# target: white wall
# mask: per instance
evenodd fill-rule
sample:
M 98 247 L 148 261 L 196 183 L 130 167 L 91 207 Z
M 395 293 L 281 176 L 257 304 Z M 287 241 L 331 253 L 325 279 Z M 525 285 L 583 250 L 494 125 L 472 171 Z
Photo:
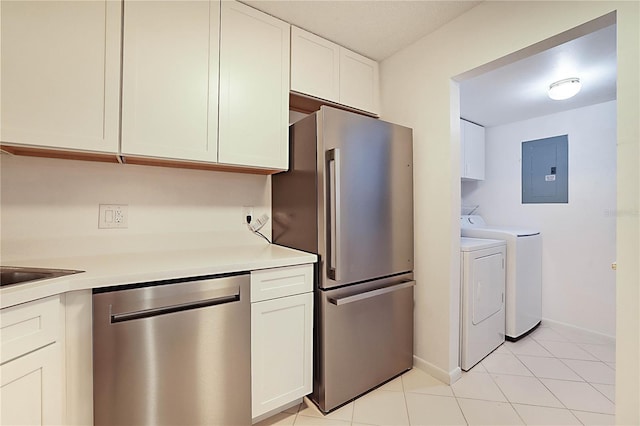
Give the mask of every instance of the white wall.
M 119 251 L 151 250 L 224 244 L 261 243 L 262 239 L 251 234 L 242 223 L 242 205 L 254 206 L 254 214 L 270 213 L 271 203 L 270 178 L 266 176 L 169 168 L 15 156 L 2 154 L 0 158 L 1 176 L 1 247 L 2 263 L 7 264 L 12 259 L 30 259 L 54 256 L 58 257 Z M 128 204 L 129 221 L 128 229 L 98 229 L 98 206 L 100 204 Z M 265 231 L 270 234 L 270 223 Z
M 640 6 L 639 2 L 585 1 L 530 2 L 526 1 L 498 2 L 486 1 L 381 63 L 382 118 L 414 128 L 415 272 L 417 284 L 415 291 L 415 364 L 441 376 L 455 377 L 457 369 L 459 310 L 459 215 L 460 209 L 459 130 L 459 89 L 453 78 L 485 65 L 511 55 L 506 61 L 513 61 L 549 47 L 554 43 L 540 43 L 566 31 L 611 12 L 616 11 L 618 72 L 617 81 L 618 179 L 617 222 L 617 342 L 616 413 L 618 422 L 624 424 L 640 423 L 640 327 L 639 259 L 640 255 L 640 129 L 637 122 L 640 112 L 640 53 L 638 47 L 640 36 Z
M 612 101 L 587 107 L 486 129 L 486 174 L 484 182 L 462 182 L 462 205 L 480 205 L 478 211 L 489 224 L 539 229 L 543 236 L 543 261 L 542 314 L 545 318 L 615 337 L 615 272 L 609 267 L 615 259 L 616 205 L 616 102 Z M 569 204 L 521 204 L 521 142 L 526 141 L 568 134 L 569 186 Z

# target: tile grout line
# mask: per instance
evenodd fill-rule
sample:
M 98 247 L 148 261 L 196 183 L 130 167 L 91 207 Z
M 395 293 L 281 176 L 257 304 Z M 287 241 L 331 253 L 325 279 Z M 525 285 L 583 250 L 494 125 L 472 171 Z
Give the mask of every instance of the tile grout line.
M 461 413 L 466 424 L 469 425 L 469 422 L 465 414 L 463 409 L 462 408 L 458 399 L 455 395 L 454 393 L 454 398 L 459 409 Z
M 350 425 L 353 426 L 355 416 L 356 404 L 356 400 L 352 401 L 353 405 L 351 413 L 351 418 Z
M 608 396 L 598 389 L 597 387 L 593 386 L 593 383 L 590 383 L 592 387 L 610 401 L 615 405 L 615 400 L 614 400 L 613 400 Z M 615 399 L 615 384 L 610 386 L 614 386 L 614 399 Z
M 611 399 L 597 388 L 597 387 L 594 386 L 594 383 L 590 382 L 585 382 L 587 383 L 595 390 L 600 394 L 604 396 L 605 398 L 613 403 L 615 409 L 615 401 L 611 401 Z M 608 413 L 600 413 L 603 414 L 610 414 Z M 615 385 L 616 384 L 612 385 L 615 386 Z M 602 384 L 605 385 L 607 384 Z
M 576 361 L 594 362 L 602 364 L 609 369 L 613 370 L 615 377 L 615 369 L 613 369 L 609 366 L 603 361 L 578 360 L 566 359 L 560 359 L 559 357 L 559 361 L 566 365 L 570 370 L 575 372 L 578 376 L 582 378 L 584 382 L 588 384 L 599 393 L 609 400 L 615 404 L 615 401 L 611 401 L 611 399 L 596 387 L 595 388 L 594 384 L 605 385 L 611 385 L 615 387 L 615 381 L 613 384 L 609 383 L 600 383 L 593 381 L 591 381 L 582 376 L 579 372 L 574 370 L 571 366 L 564 362 L 565 360 Z M 606 412 L 601 414 L 607 414 Z
M 303 396 L 303 401 L 299 404 L 295 414 L 293 425 L 294 426 L 296 425 L 299 415 L 299 413 L 301 409 L 303 404 L 305 404 L 304 398 Z
M 566 405 L 556 394 L 551 391 L 541 379 L 534 374 L 534 375 L 542 385 L 548 392 L 556 398 L 556 399 L 565 409 L 570 410 Z M 554 355 L 553 359 L 559 360 L 559 358 L 558 358 Z M 563 365 L 562 361 L 560 361 Z M 582 376 L 577 375 L 580 377 Z
M 585 383 L 598 392 L 598 393 L 603 395 L 606 399 L 610 401 L 610 399 L 596 388 L 594 387 L 592 383 L 588 381 L 577 372 L 570 367 L 570 366 L 563 362 L 563 359 L 556 357 L 560 362 L 572 371 L 573 371 L 580 377 L 585 381 L 581 382 L 571 381 L 566 380 L 556 379 L 548 379 L 551 380 L 564 381 L 568 382 L 579 383 Z M 567 409 L 571 412 L 571 408 L 567 407 L 563 401 L 550 389 L 546 385 L 543 381 L 539 379 L 543 386 L 555 397 Z M 609 413 L 605 413 L 597 412 L 593 411 L 593 413 L 601 414 L 610 415 Z M 576 411 L 581 411 L 580 409 Z
M 561 364 L 566 366 L 571 371 L 572 371 L 579 377 L 584 380 L 582 382 L 566 380 L 558 379 L 550 379 L 552 380 L 565 381 L 577 383 L 586 383 L 588 384 L 599 393 L 603 395 L 606 399 L 610 401 L 610 399 L 596 388 L 592 383 L 585 379 L 585 378 L 563 361 L 563 358 L 558 357 L 550 351 L 542 344 L 537 341 L 532 335 L 531 338 L 548 352 L 552 355 L 552 359 L 558 360 Z M 556 394 L 551 391 L 541 379 L 532 371 L 526 365 L 519 357 L 518 354 L 514 353 L 508 348 L 516 357 L 533 375 L 565 408 L 575 418 L 582 424 L 583 423 L 575 414 Z M 566 339 L 566 343 L 570 343 L 576 346 L 585 352 L 589 355 L 594 357 L 600 362 L 605 363 L 600 358 L 590 352 L 586 349 L 579 345 L 578 343 L 569 341 L 569 339 L 556 330 L 553 330 Z M 601 414 L 609 415 L 611 414 L 605 413 L 596 413 Z M 595 362 L 596 361 L 586 360 L 585 361 Z M 547 407 L 550 408 L 555 408 L 553 407 Z M 513 407 L 516 412 L 515 407 Z M 606 366 L 610 368 L 610 366 Z M 614 404 L 616 403 L 612 401 Z
M 546 389 L 557 399 L 559 403 L 563 405 L 564 408 L 568 410 L 568 408 L 556 395 L 551 392 L 537 375 L 521 360 L 518 354 L 514 353 L 513 354 L 518 361 L 531 373 L 533 377 L 535 377 L 542 386 Z M 525 425 L 527 424 L 527 423 L 516 408 L 511 401 L 509 401 L 513 409 Z M 537 341 L 531 337 L 532 340 L 537 343 Z M 538 344 L 542 347 L 546 350 L 542 345 Z M 497 383 L 495 384 L 499 387 Z M 509 400 L 506 396 L 505 394 L 505 397 Z M 551 354 L 549 351 L 548 352 Z M 495 378 L 494 381 L 495 383 Z
M 502 390 L 492 375 L 501 375 L 515 377 L 534 377 L 555 397 L 562 406 L 563 407 L 551 407 L 551 406 L 522 402 L 517 404 L 538 407 L 564 409 L 572 412 L 572 409 L 566 406 L 566 404 L 542 382 L 542 377 L 538 376 L 525 365 L 524 365 L 532 374 L 532 376 L 526 376 L 517 374 L 501 373 L 495 373 L 487 371 L 493 381 L 504 396 L 508 403 L 513 404 Z M 545 357 L 543 358 L 555 359 L 559 361 L 583 380 L 572 380 L 553 378 L 544 378 L 545 379 L 554 380 L 562 382 L 577 383 L 584 383 L 589 385 L 608 400 L 615 404 L 615 401 L 611 401 L 611 399 L 593 385 L 599 383 L 591 382 L 585 379 L 577 372 L 576 372 L 563 362 L 563 359 L 555 356 L 550 357 Z M 492 402 L 500 402 L 476 398 L 470 398 L 468 397 L 463 399 L 469 399 Z M 586 411 L 587 412 L 605 415 L 611 415 L 610 413 L 606 413 L 595 411 Z M 527 355 L 511 353 L 523 364 L 518 355 L 529 356 Z M 578 361 L 597 362 L 604 363 L 603 361 L 577 360 Z M 479 375 L 484 373 L 475 373 Z M 604 385 L 609 385 L 605 383 L 601 383 Z M 575 410 L 578 411 L 583 411 L 585 410 Z
M 524 425 L 527 425 L 526 421 L 524 420 L 520 414 L 513 405 L 513 404 L 499 385 L 496 381 L 491 372 L 487 369 L 487 372 L 495 385 L 499 390 L 500 391 L 511 408 L 516 414 L 520 419 Z M 516 357 L 520 363 L 521 362 L 513 352 L 507 347 L 506 349 L 515 357 Z
M 573 342 L 552 327 L 547 327 L 560 335 L 565 341 L 552 340 L 549 342 L 570 343 L 595 359 L 561 358 L 550 352 L 545 346 L 532 336 L 528 336 L 531 340 L 548 352 L 549 356 L 513 352 L 507 345 L 503 346 L 506 354 L 512 355 L 532 376 L 525 376 L 520 374 L 500 373 L 494 373 L 490 371 L 481 362 L 477 363 L 486 371 L 473 372 L 477 374 L 489 374 L 493 383 L 520 420 L 526 425 L 525 420 L 507 396 L 495 379 L 493 375 L 502 375 L 516 377 L 535 377 L 549 393 L 560 403 L 563 408 L 537 404 L 525 403 L 516 403 L 527 406 L 551 409 L 556 409 L 569 411 L 574 419 L 582 423 L 574 411 L 608 416 L 612 414 L 595 411 L 571 410 L 540 378 L 522 361 L 521 356 L 551 359 L 557 360 L 582 380 L 569 380 L 550 377 L 545 379 L 574 383 L 586 383 L 600 395 L 615 405 L 615 401 L 611 400 L 606 394 L 595 387 L 595 383 L 610 386 L 610 384 L 590 382 L 564 361 L 599 362 L 615 372 L 616 370 L 599 357 L 582 347 L 579 342 Z M 465 398 L 458 396 L 449 383 L 452 395 L 465 422 L 468 426 L 469 422 L 460 404 L 460 399 L 467 399 L 492 403 L 500 403 L 500 401 L 487 400 L 478 398 Z M 404 375 L 399 377 L 403 395 L 405 411 L 408 423 L 411 426 L 411 419 L 409 411 L 407 396 L 408 392 L 404 383 Z M 351 415 L 350 422 L 351 426 L 355 425 L 355 400 Z M 295 426 L 300 416 L 301 403 L 295 413 L 294 424 Z M 416 392 L 420 394 L 442 397 L 446 395 Z M 591 343 L 595 345 L 606 347 L 606 344 Z
M 403 397 L 405 408 L 405 413 L 406 411 L 408 425 L 411 426 L 411 419 L 409 411 L 405 388 L 404 386 L 404 382 L 402 376 L 407 373 L 405 372 L 400 377 L 400 381 L 402 389 Z
M 541 385 L 555 398 L 561 404 L 563 408 L 560 409 L 565 409 L 569 411 L 571 411 L 572 410 L 568 407 L 566 405 L 556 394 L 551 391 L 541 379 L 541 378 L 536 375 L 519 357 L 519 354 L 514 353 L 511 351 L 513 355 L 517 358 L 520 363 L 524 365 L 524 366 L 532 375 L 532 377 L 536 378 Z M 558 360 L 564 365 L 566 365 L 562 360 L 549 351 L 548 350 L 547 348 L 540 344 L 540 345 L 552 355 L 551 357 L 543 357 L 545 358 L 549 358 Z M 534 404 L 529 404 L 523 403 L 523 405 L 527 405 L 548 408 L 561 408 L 559 407 L 550 407 L 542 405 Z M 518 411 L 513 406 L 513 404 L 505 394 L 505 397 L 509 402 L 512 406 L 512 407 L 516 412 L 519 415 Z M 500 387 L 496 381 L 496 384 L 501 391 L 503 390 Z M 575 371 L 572 369 L 567 365 L 567 369 L 568 367 L 571 371 Z M 577 372 L 575 373 L 579 376 L 578 377 L 582 378 L 582 376 L 580 376 Z M 537 342 L 531 335 L 531 339 L 532 339 Z M 580 383 L 582 382 L 579 382 L 574 381 L 572 382 Z M 491 378 L 493 379 L 495 383 L 495 381 L 494 377 Z M 552 379 L 555 380 L 562 380 L 560 379 Z M 526 423 L 523 418 L 523 421 L 526 425 Z M 528 377 L 526 376 L 519 376 L 522 377 Z M 586 379 L 585 381 L 583 377 L 583 381 L 586 382 Z M 567 381 L 569 380 L 565 380 L 563 381 Z

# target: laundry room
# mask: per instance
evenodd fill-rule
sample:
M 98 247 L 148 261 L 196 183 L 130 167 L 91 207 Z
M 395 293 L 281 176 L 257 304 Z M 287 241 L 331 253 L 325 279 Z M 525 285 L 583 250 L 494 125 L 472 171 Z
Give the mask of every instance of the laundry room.
M 512 63 L 460 81 L 460 115 L 464 122 L 460 137 L 476 144 L 473 148 L 461 149 L 461 194 L 462 214 L 478 215 L 488 226 L 534 229 L 541 233 L 541 318 L 543 324 L 551 324 L 591 333 L 603 341 L 614 341 L 616 306 L 616 78 L 616 25 L 611 24 Z M 563 81 L 580 89 L 576 95 L 564 100 L 552 100 L 547 90 Z M 465 163 L 464 152 L 473 157 Z M 484 136 L 484 150 L 481 143 Z

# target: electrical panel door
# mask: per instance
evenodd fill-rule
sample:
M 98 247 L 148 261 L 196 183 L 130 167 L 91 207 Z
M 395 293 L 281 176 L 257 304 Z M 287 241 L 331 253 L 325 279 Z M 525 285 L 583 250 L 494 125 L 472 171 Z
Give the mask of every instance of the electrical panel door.
M 522 147 L 522 203 L 568 203 L 568 135 L 553 137 L 523 142 Z

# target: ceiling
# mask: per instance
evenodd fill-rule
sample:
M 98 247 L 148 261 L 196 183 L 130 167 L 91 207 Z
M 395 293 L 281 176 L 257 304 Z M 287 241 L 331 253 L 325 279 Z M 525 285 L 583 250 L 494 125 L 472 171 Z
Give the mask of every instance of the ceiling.
M 486 127 L 490 127 L 595 104 L 616 99 L 616 26 L 612 25 L 602 29 L 468 80 L 460 82 L 460 101 L 462 117 Z M 550 83 L 569 77 L 580 77 L 583 89 L 574 97 L 563 101 L 552 101 L 546 93 Z
M 242 0 L 242 2 L 285 21 L 375 60 L 380 61 L 430 33 L 477 5 L 481 1 L 443 1 L 373 0 Z
M 616 29 L 612 25 L 507 65 L 460 82 L 461 104 L 461 116 L 476 123 L 489 127 L 586 106 L 616 99 Z M 240 0 L 251 6 L 375 60 L 381 61 L 478 5 L 481 1 L 393 0 Z M 554 101 L 547 97 L 547 88 L 553 81 L 575 76 L 580 77 L 583 86 L 580 94 L 568 100 Z

